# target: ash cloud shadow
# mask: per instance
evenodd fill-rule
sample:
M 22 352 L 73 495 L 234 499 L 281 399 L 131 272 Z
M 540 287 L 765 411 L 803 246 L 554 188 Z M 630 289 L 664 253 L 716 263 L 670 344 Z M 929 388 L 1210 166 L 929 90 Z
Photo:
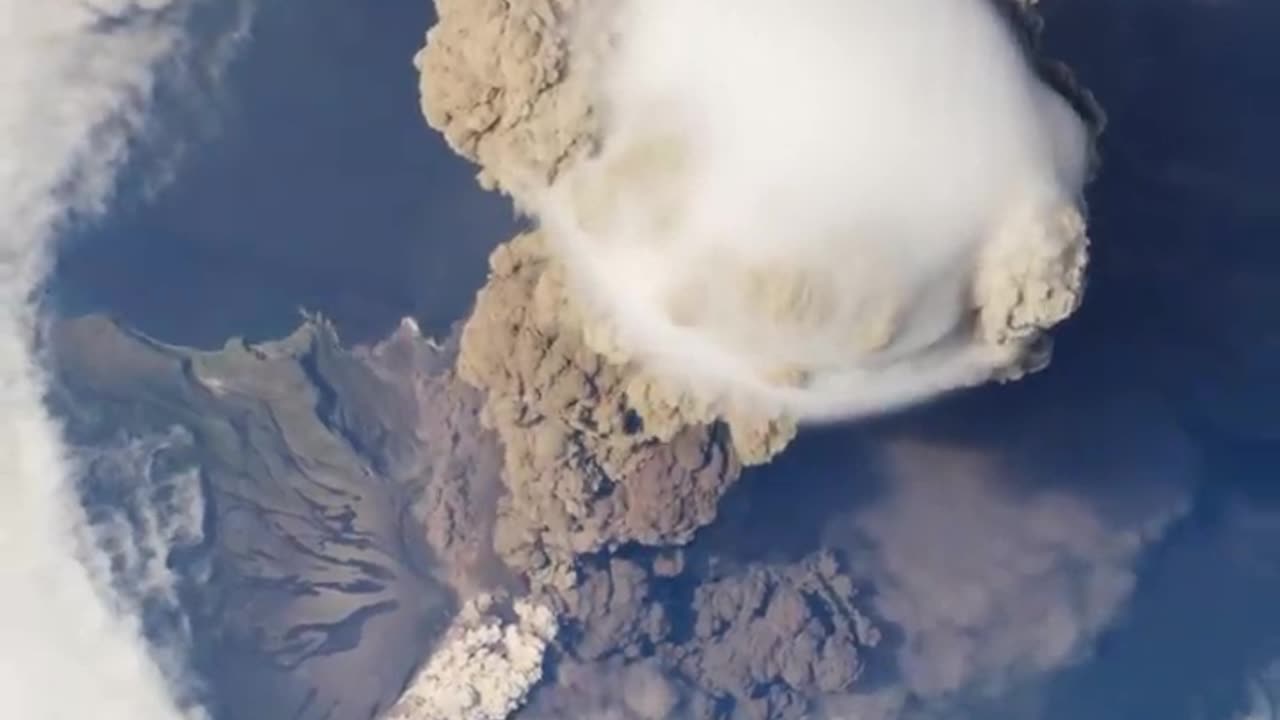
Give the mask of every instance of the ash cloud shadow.
M 1280 325 L 1273 316 L 1280 299 L 1274 280 L 1280 272 L 1280 132 L 1280 62 L 1272 40 L 1280 30 L 1280 5 L 1256 1 L 1107 3 L 1096 0 L 1075 0 L 1048 5 L 1050 47 L 1069 58 L 1106 108 L 1112 123 L 1104 140 L 1105 169 L 1094 192 L 1097 270 L 1085 313 L 1062 334 L 1063 357 L 1079 366 L 1085 353 L 1111 355 L 1125 383 L 1154 389 L 1170 403 L 1175 418 L 1197 445 L 1202 458 L 1196 513 L 1151 559 L 1126 621 L 1104 640 L 1097 662 L 1073 670 L 1052 687 L 1049 718 L 1218 717 L 1247 710 L 1244 682 L 1280 653 L 1280 626 L 1271 610 L 1280 591 L 1274 533 L 1252 527 L 1241 516 L 1280 514 L 1274 471 L 1280 464 Z

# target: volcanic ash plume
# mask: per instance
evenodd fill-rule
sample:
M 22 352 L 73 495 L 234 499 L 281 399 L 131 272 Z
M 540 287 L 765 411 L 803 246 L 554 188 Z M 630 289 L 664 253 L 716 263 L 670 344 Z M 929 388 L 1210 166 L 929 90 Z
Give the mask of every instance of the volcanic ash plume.
M 516 198 L 531 206 L 567 267 L 573 296 L 584 309 L 587 343 L 614 361 L 631 361 L 707 406 L 813 419 L 855 416 L 892 409 L 950 389 L 1037 370 L 1048 359 L 1045 332 L 1079 305 L 1087 246 L 1080 200 L 1090 141 L 1084 124 L 1064 99 L 1036 77 L 1013 30 L 987 0 L 808 0 L 786 4 L 761 0 L 622 0 L 603 13 L 580 12 L 569 42 L 573 66 L 594 102 L 599 151 L 566 167 L 552 183 Z M 508 181 L 521 192 L 537 182 Z
M 630 717 L 804 717 L 818 694 L 860 692 L 862 668 L 873 662 L 880 633 L 854 600 L 854 583 L 831 564 L 771 566 L 659 559 L 648 568 L 648 548 L 687 544 L 714 519 L 745 466 L 766 463 L 791 442 L 798 421 L 880 412 L 954 388 L 1037 369 L 1048 359 L 1045 331 L 1079 305 L 1086 251 L 1080 196 L 1091 138 L 1071 107 L 1036 76 L 1015 33 L 987 0 L 801 0 L 787 5 L 725 0 L 435 0 L 439 18 L 417 58 L 424 117 L 460 156 L 477 163 L 481 185 L 503 192 L 541 224 L 493 252 L 489 277 L 459 335 L 456 375 L 483 395 L 482 422 L 503 446 L 502 486 L 492 527 L 494 551 L 556 620 L 509 684 L 476 685 L 513 622 L 488 614 L 482 651 L 466 650 L 468 621 L 451 632 L 399 710 L 417 717 L 501 714 L 521 704 L 542 673 L 541 652 L 554 653 L 553 673 L 530 697 L 532 717 L 587 715 Z M 671 675 L 627 699 L 626 684 L 645 680 L 644 656 L 658 658 Z M 440 683 L 469 690 L 455 696 L 439 692 Z M 691 601 L 673 590 L 698 586 Z M 671 597 L 686 610 L 667 614 Z

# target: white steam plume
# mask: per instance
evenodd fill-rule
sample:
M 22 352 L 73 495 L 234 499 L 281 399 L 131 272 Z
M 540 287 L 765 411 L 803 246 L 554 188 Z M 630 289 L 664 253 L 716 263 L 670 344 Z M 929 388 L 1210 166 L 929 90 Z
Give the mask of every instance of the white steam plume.
M 569 170 L 532 207 L 560 248 L 587 308 L 590 344 L 616 358 L 638 360 L 707 402 L 754 407 L 811 419 L 857 416 L 914 402 L 946 390 L 1037 369 L 1046 358 L 1042 332 L 1071 313 L 1079 304 L 1086 247 L 1079 193 L 1087 170 L 1087 128 L 1064 99 L 1037 78 L 1013 32 L 990 0 L 619 0 L 605 17 L 582 19 L 574 60 L 591 73 L 603 125 L 601 152 Z
M 181 715 L 136 623 L 96 580 L 104 577 L 100 559 L 85 556 L 82 543 L 85 519 L 70 481 L 73 471 L 59 428 L 42 401 L 47 382 L 34 350 L 37 320 L 35 297 L 46 273 L 51 243 L 68 219 L 102 210 L 156 80 L 157 65 L 181 47 L 184 3 L 170 0 L 0 0 L 0 244 L 0 476 L 4 481 L 0 513 L 0 717 L 27 720 L 170 720 Z

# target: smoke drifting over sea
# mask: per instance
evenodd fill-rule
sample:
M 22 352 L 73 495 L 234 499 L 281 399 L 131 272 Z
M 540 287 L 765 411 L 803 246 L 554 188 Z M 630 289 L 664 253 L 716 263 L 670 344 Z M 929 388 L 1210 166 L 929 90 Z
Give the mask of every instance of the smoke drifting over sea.
M 564 261 L 585 314 L 589 345 L 613 359 L 635 361 L 705 404 L 816 420 L 866 415 L 913 403 L 944 391 L 1038 369 L 1048 360 L 1045 331 L 1075 310 L 1081 298 L 1086 249 L 1080 193 L 1087 169 L 1089 140 L 1084 123 L 1063 98 L 1036 76 L 1014 32 L 990 1 L 807 0 L 803 3 L 657 0 L 613 3 L 598 19 L 585 12 L 572 45 L 576 65 L 586 78 L 601 125 L 599 153 L 574 165 L 529 202 Z

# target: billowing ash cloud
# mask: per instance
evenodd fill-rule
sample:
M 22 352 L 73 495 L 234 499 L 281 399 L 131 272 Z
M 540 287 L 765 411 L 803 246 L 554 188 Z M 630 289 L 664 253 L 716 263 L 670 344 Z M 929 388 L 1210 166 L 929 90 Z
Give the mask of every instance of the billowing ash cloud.
M 615 359 L 634 359 L 711 406 L 820 419 L 870 414 L 917 401 L 946 390 L 1038 369 L 1048 358 L 1043 332 L 1073 312 L 1080 300 L 1087 245 L 1079 197 L 1087 166 L 1089 137 L 1085 125 L 1063 98 L 1038 79 L 1013 31 L 988 0 L 879 2 L 875 0 L 621 1 L 598 19 L 582 12 L 571 58 L 596 100 L 601 152 L 571 167 L 529 202 L 565 260 L 586 312 L 589 345 Z
M 181 715 L 126 606 L 95 581 L 107 573 L 81 533 L 85 519 L 68 481 L 74 473 L 56 425 L 42 402 L 45 380 L 34 349 L 38 316 L 33 300 L 45 274 L 50 244 L 68 219 L 100 211 L 108 201 L 115 178 L 157 83 L 159 64 L 182 48 L 187 4 L 165 0 L 3 0 L 0 4 L 0 135 L 5 149 L 0 157 L 0 373 L 0 474 L 4 479 L 0 530 L 0 717 L 36 720 L 94 717 L 106 720 L 168 720 Z
M 877 601 L 886 626 L 941 648 L 952 636 L 934 627 L 942 610 L 890 613 L 889 592 L 929 580 L 928 563 L 891 565 L 892 538 L 873 535 L 873 525 L 897 511 L 909 522 L 932 501 L 923 490 L 903 506 L 881 505 L 858 519 L 858 547 L 837 533 L 829 543 L 855 557 L 847 572 L 807 572 L 793 564 L 726 567 L 711 553 L 706 574 L 609 556 L 615 548 L 695 543 L 698 529 L 733 514 L 718 505 L 745 466 L 768 462 L 794 438 L 793 421 L 874 413 L 956 387 L 1037 369 L 1047 359 L 1044 332 L 1079 304 L 1086 251 L 1079 195 L 1090 141 L 1083 121 L 1033 73 L 1014 32 L 989 2 L 907 2 L 884 7 L 862 2 L 724 3 L 437 0 L 439 18 L 418 58 L 424 115 L 457 152 L 480 165 L 480 179 L 540 218 L 542 227 L 499 248 L 460 341 L 458 376 L 485 394 L 484 418 L 506 450 L 495 538 L 497 553 L 551 603 L 567 631 L 554 644 L 562 662 L 528 706 L 533 718 L 591 711 L 644 717 L 612 691 L 638 669 L 629 661 L 651 652 L 678 672 L 655 706 L 672 717 L 805 717 L 814 698 L 830 693 L 880 705 L 879 717 L 893 717 L 914 694 L 927 700 L 1004 676 L 1026 653 L 960 663 L 962 677 L 934 686 L 927 665 L 873 686 L 886 658 L 908 661 L 861 611 Z M 1103 578 L 1126 578 L 1136 552 L 1105 528 L 1096 532 Z M 1066 656 L 1084 647 L 1128 594 L 1123 582 L 1069 640 Z M 998 517 L 1017 517 L 1023 501 L 979 486 L 975 503 Z M 798 638 L 813 627 L 812 652 L 781 653 L 773 637 Z M 701 625 L 688 629 L 689 599 L 668 615 L 663 600 L 689 591 Z M 842 602 L 850 605 L 843 628 L 824 622 Z M 777 602 L 762 625 L 733 611 L 759 614 Z M 993 610 L 965 627 L 985 633 Z M 865 574 L 872 593 L 852 598 Z

